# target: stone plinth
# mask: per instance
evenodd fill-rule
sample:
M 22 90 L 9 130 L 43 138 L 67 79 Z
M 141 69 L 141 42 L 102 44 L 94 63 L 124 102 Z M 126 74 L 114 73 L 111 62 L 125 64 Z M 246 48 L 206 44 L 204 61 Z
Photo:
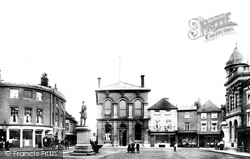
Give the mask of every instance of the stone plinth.
M 77 138 L 77 143 L 75 147 L 75 149 L 71 155 L 78 156 L 90 155 L 94 155 L 95 153 L 92 148 L 92 145 L 90 143 L 90 133 L 91 129 L 89 127 L 83 126 L 82 127 L 78 127 L 76 128 Z

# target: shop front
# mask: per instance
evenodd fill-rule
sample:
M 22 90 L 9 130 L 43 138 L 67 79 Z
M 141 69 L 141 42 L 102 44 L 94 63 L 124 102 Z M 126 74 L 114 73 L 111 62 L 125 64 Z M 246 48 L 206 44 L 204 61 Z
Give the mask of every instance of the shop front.
M 177 136 L 176 133 L 172 132 L 173 133 L 165 132 L 150 132 L 150 147 L 164 147 L 168 148 L 169 147 L 173 147 L 177 140 Z
M 194 132 L 178 132 L 178 146 L 181 147 L 197 147 L 198 143 L 197 145 L 197 135 L 196 131 L 192 131 Z
M 198 138 L 199 142 L 199 147 L 215 147 L 216 144 L 222 140 L 222 138 L 220 134 L 199 134 L 198 136 L 199 140 Z

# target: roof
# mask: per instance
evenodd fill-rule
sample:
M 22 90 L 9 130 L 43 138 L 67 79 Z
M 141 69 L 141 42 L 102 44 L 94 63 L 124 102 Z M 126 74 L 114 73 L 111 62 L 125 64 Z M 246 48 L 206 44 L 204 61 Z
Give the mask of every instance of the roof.
M 150 89 L 134 85 L 123 82 L 118 82 L 116 83 L 115 83 L 105 87 L 98 88 L 96 91 L 112 90 L 143 90 L 150 91 Z
M 197 106 L 193 105 L 182 105 L 178 106 L 178 111 L 179 111 L 189 110 L 187 111 L 191 110 L 189 111 L 194 110 L 196 111 L 197 110 Z
M 168 100 L 169 99 L 163 98 L 160 100 L 152 106 L 149 108 L 147 109 L 150 110 L 165 110 L 178 109 L 178 108 L 171 104 Z
M 242 53 L 240 53 L 239 49 L 238 51 L 237 43 L 232 54 L 231 55 L 229 60 L 226 64 L 226 66 L 238 64 L 248 64 L 248 61 L 244 58 Z
M 197 113 L 208 112 L 221 112 L 222 110 L 217 106 L 209 100 L 207 102 L 197 110 Z
M 72 118 L 72 114 L 71 116 L 66 110 L 66 117 L 65 118 L 75 122 L 76 124 L 77 122 L 73 116 Z

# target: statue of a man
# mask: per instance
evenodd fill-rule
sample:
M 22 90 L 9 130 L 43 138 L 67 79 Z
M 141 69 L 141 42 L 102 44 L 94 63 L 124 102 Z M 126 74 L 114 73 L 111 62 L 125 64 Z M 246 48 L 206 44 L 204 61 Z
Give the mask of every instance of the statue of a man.
M 88 106 L 84 105 L 84 101 L 82 101 L 82 105 L 81 112 L 80 111 L 81 117 L 80 124 L 81 126 L 85 126 L 86 125 L 87 113 L 87 107 Z

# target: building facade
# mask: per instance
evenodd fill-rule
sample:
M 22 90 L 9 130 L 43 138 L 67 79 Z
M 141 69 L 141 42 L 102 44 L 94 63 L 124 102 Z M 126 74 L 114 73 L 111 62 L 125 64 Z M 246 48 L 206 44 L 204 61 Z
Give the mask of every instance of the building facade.
M 192 106 L 187 106 L 179 107 L 178 110 L 178 146 L 181 147 L 196 147 L 198 146 L 197 141 L 198 141 L 198 137 L 197 133 L 198 127 L 197 106 L 195 105 L 190 105 Z
M 167 147 L 174 146 L 175 143 L 177 143 L 177 108 L 168 101 L 168 98 L 163 98 L 153 105 L 148 109 L 150 117 L 149 124 L 150 147 Z
M 222 139 L 221 125 L 222 119 L 222 110 L 210 101 L 208 100 L 204 105 L 199 108 L 198 108 L 197 112 L 198 122 L 198 147 L 214 147 L 216 143 L 221 141 Z
M 42 138 L 49 132 L 54 134 L 58 136 L 59 140 L 64 138 L 65 109 L 66 101 L 64 95 L 55 88 L 48 86 L 48 81 L 47 74 L 43 74 L 41 80 L 41 85 L 17 84 L 4 82 L 0 82 L 0 132 L 1 140 L 5 142 L 9 140 L 11 147 L 42 147 L 43 143 Z
M 247 127 L 247 122 L 248 103 L 247 99 L 248 89 L 248 83 L 246 82 L 250 77 L 250 71 L 249 67 L 248 62 L 243 56 L 236 45 L 233 52 L 230 57 L 226 64 L 225 68 L 227 75 L 227 80 L 224 85 L 226 88 L 226 107 L 225 105 L 226 110 L 225 119 L 228 126 L 223 126 L 223 131 L 225 135 L 224 138 L 226 147 L 236 148 L 239 147 L 245 150 L 245 146 L 243 141 L 244 139 L 245 127 Z M 238 129 L 241 132 L 238 135 Z M 241 137 L 240 141 L 239 142 L 238 137 Z
M 141 86 L 137 86 L 129 84 L 123 82 L 119 82 L 105 87 L 100 87 L 100 82 L 101 78 L 98 78 L 98 89 L 94 92 L 96 92 L 96 103 L 98 108 L 97 125 L 97 136 L 98 144 L 104 144 L 104 146 L 112 145 L 113 146 L 125 146 L 131 142 L 138 142 L 145 146 L 149 146 L 148 139 L 148 123 L 149 117 L 147 109 L 148 109 L 148 94 L 150 91 L 150 89 L 144 87 L 144 74 L 141 77 Z
M 73 116 L 72 118 L 72 114 L 71 116 L 66 110 L 65 125 L 65 132 L 66 138 L 70 144 L 71 145 L 75 145 L 77 143 L 76 140 L 77 139 L 76 136 L 76 130 L 77 122 Z

